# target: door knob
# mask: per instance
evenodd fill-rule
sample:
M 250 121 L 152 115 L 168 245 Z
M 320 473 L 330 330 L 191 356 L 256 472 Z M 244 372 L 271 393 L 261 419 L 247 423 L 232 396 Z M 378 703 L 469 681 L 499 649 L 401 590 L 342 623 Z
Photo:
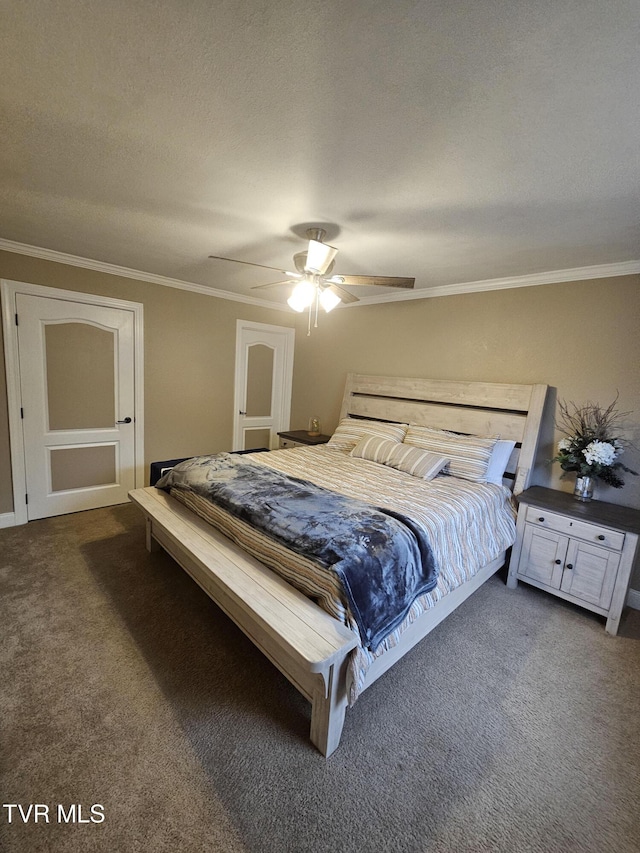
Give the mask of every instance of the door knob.
M 132 422 L 132 418 L 130 417 L 126 417 L 122 420 L 119 420 L 115 423 L 120 424 L 127 424 Z

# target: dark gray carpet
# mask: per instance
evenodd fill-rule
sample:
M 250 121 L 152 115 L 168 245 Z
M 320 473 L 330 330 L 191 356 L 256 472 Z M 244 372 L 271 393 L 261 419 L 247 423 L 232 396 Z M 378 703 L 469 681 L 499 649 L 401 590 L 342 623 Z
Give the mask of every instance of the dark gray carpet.
M 146 554 L 141 516 L 129 505 L 37 522 L 0 532 L 1 633 L 2 803 L 48 804 L 51 823 L 24 823 L 15 809 L 11 825 L 6 807 L 0 815 L 0 840 L 6 853 L 170 851 L 319 851 L 411 851 L 538 852 L 633 851 L 640 849 L 640 746 L 638 727 L 640 691 L 640 612 L 628 610 L 617 640 L 605 634 L 601 618 L 525 586 L 511 593 L 496 576 L 365 694 L 347 716 L 341 747 L 327 762 L 309 745 L 309 705 L 165 554 Z M 86 823 L 58 824 L 56 807 L 79 803 Z M 90 822 L 91 804 L 104 805 L 104 823 Z

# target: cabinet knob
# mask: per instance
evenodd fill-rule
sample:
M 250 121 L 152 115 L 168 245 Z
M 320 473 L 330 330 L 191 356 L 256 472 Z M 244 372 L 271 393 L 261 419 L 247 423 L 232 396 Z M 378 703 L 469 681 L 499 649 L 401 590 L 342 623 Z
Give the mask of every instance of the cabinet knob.
M 597 539 L 601 541 L 604 541 L 606 537 L 602 534 L 601 534 L 597 536 Z
M 540 522 L 544 522 L 544 517 L 539 517 L 538 520 Z
M 570 570 L 573 569 L 573 564 L 568 563 L 567 565 L 566 563 L 566 569 Z
M 555 562 L 555 564 L 561 564 L 561 559 L 556 559 Z

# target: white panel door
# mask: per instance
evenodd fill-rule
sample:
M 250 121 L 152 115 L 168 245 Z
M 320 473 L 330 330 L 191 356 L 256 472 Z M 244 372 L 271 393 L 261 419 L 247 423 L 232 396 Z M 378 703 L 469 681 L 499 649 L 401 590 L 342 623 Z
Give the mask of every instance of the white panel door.
M 59 299 L 17 293 L 18 337 L 28 516 L 29 520 L 127 502 L 127 492 L 135 486 L 134 335 L 134 313 L 128 310 Z
M 277 447 L 277 433 L 289 429 L 295 330 L 288 328 L 239 320 L 237 324 L 234 432 L 234 450 L 244 450 Z

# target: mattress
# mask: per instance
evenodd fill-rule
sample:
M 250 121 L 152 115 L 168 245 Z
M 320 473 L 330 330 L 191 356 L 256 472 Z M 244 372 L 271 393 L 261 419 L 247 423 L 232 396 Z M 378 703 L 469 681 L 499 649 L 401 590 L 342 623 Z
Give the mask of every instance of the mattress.
M 471 578 L 479 569 L 499 556 L 515 542 L 515 511 L 510 490 L 494 484 L 481 484 L 445 475 L 426 481 L 368 460 L 351 457 L 349 451 L 323 445 L 252 454 L 251 461 L 373 505 L 405 514 L 424 529 L 432 548 L 438 570 L 438 581 L 435 589 L 416 599 L 402 623 L 372 652 L 360 644 L 351 655 L 348 680 L 349 702 L 353 704 L 363 689 L 369 667 L 375 659 L 397 644 L 402 633 L 427 609 L 432 607 L 447 594 Z M 183 489 L 172 489 L 171 494 L 305 594 L 357 633 L 357 626 L 351 615 L 337 576 L 253 529 L 243 521 L 228 514 L 205 499 Z

